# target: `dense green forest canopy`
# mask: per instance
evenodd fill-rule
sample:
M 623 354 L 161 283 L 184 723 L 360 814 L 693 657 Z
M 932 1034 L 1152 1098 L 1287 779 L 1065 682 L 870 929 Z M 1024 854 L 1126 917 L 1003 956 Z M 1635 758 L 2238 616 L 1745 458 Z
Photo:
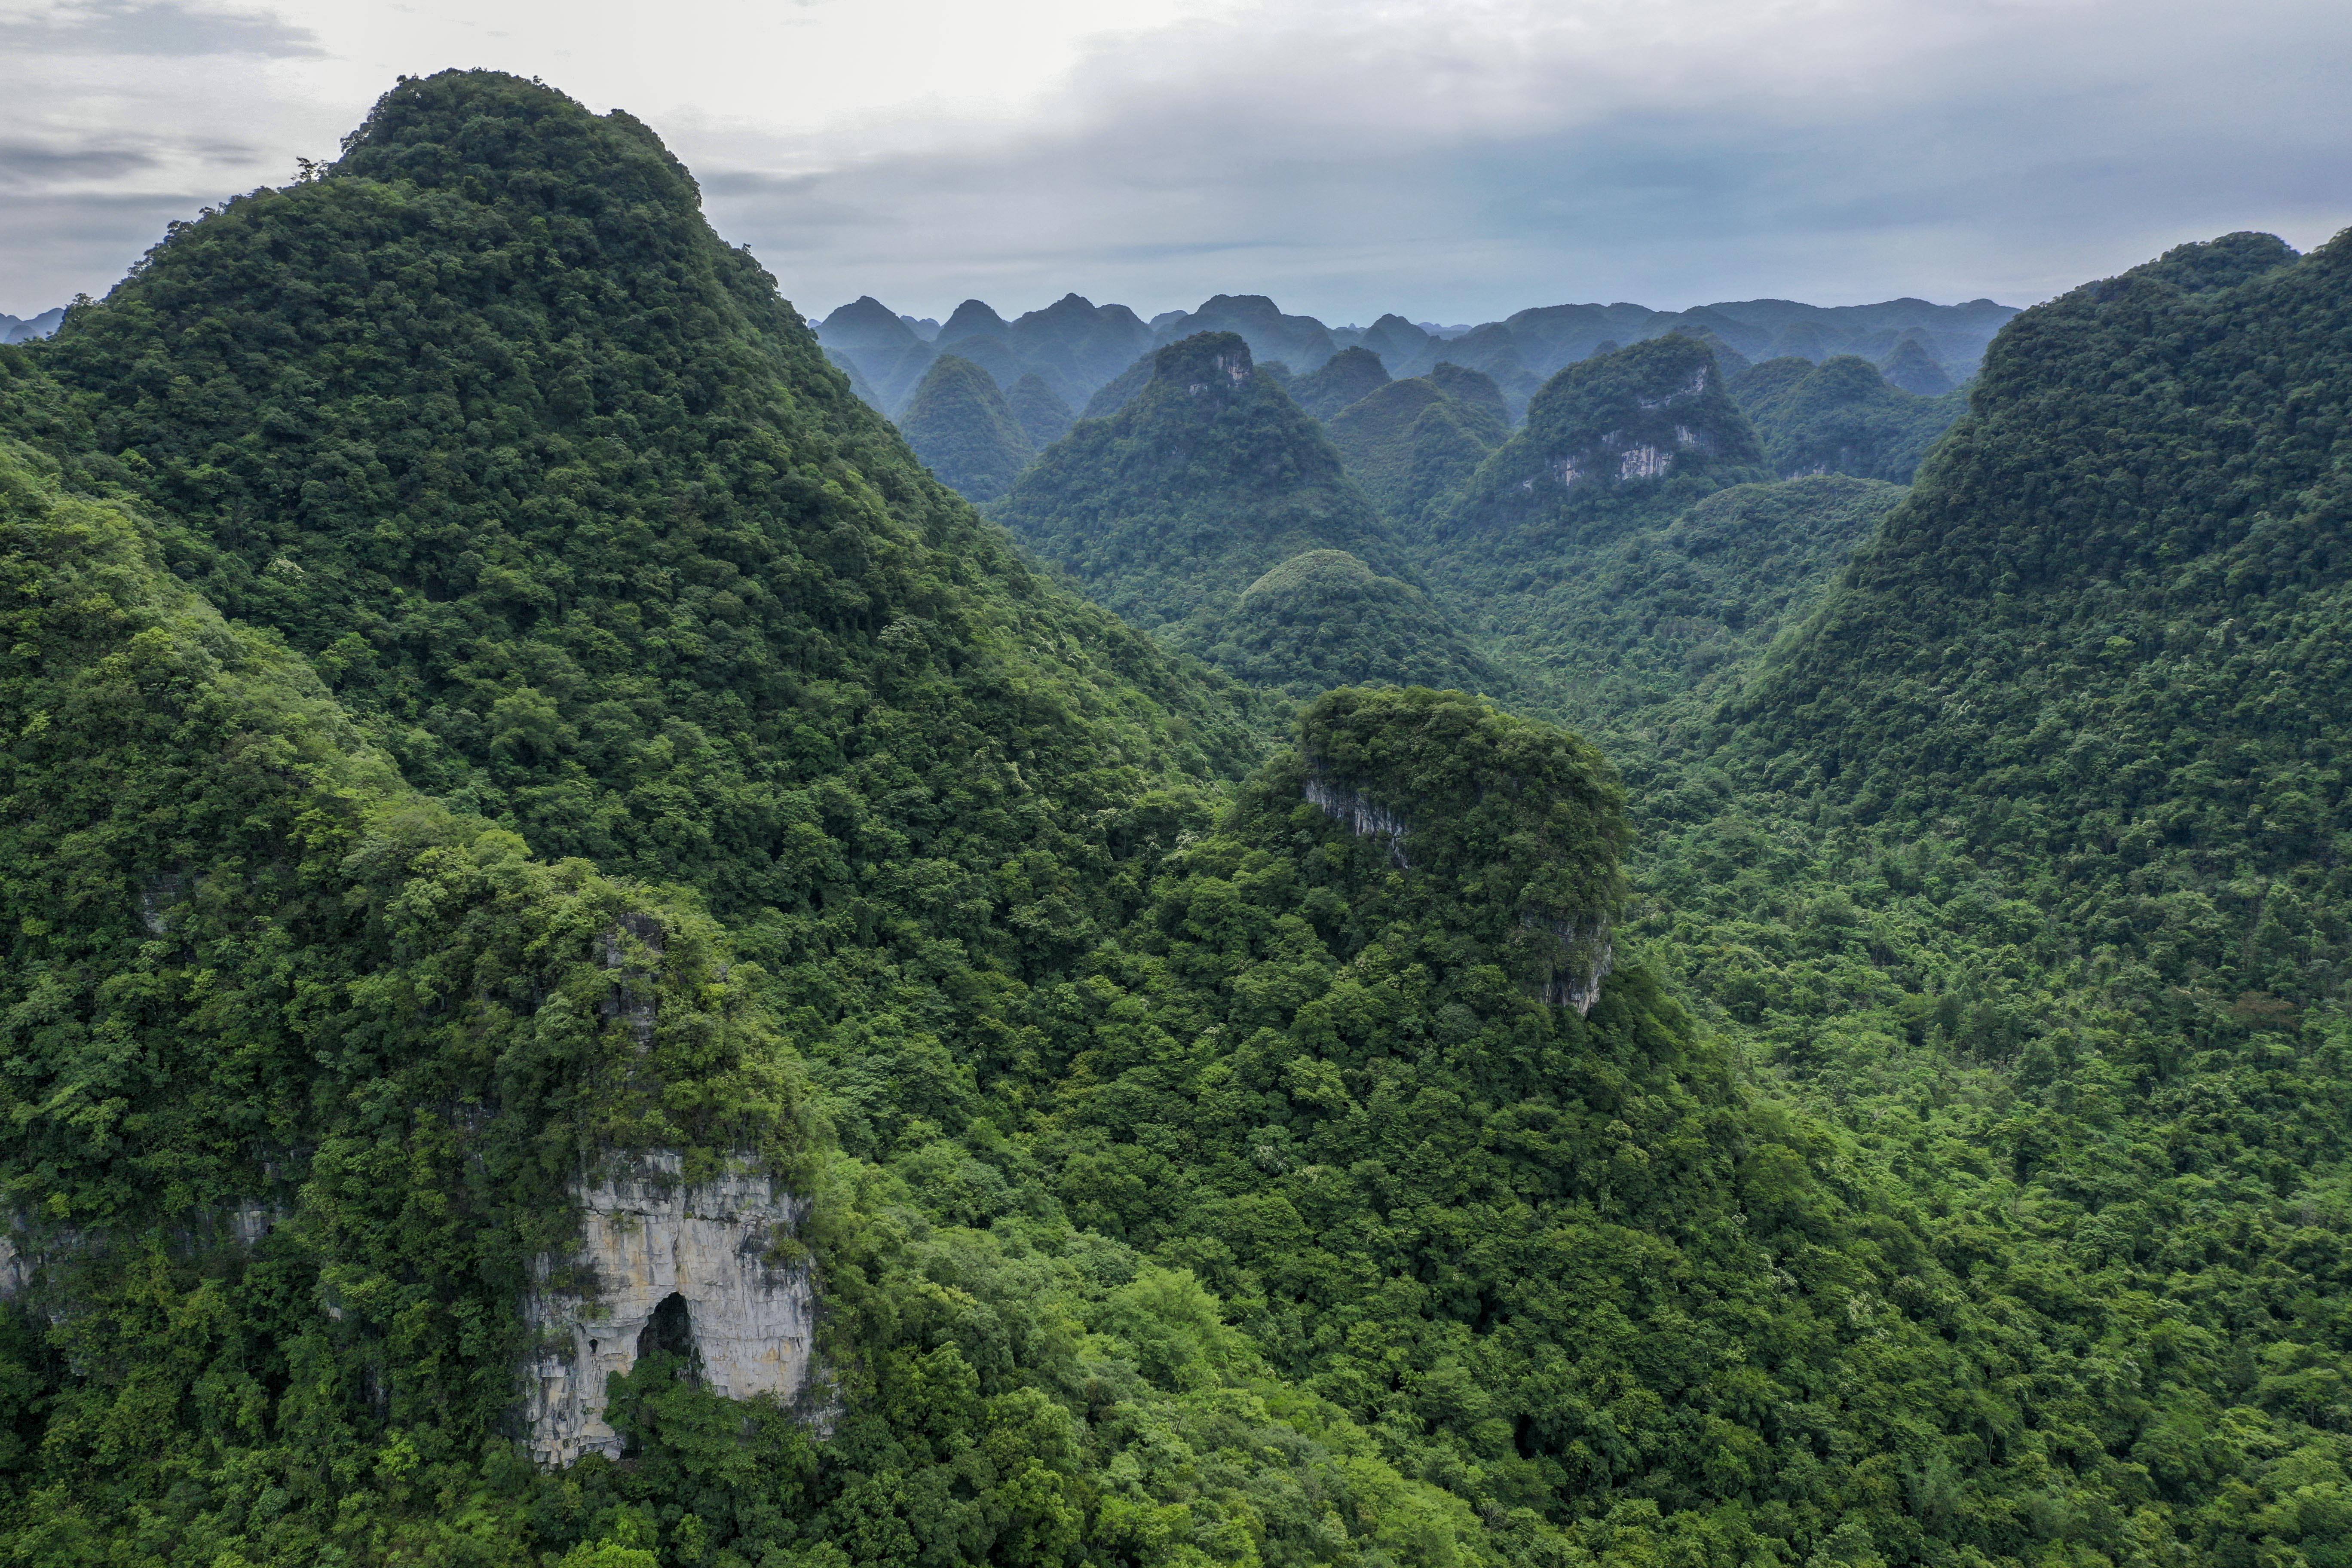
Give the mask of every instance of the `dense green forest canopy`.
M 1348 472 L 1391 518 L 1419 533 L 1447 514 L 1481 461 L 1508 437 L 1509 421 L 1500 389 L 1484 374 L 1441 363 L 1427 375 L 1383 384 L 1328 419 L 1329 436 Z
M 1388 384 L 1391 378 L 1374 352 L 1358 346 L 1340 352 L 1315 371 L 1294 380 L 1286 389 L 1302 409 L 1319 419 L 1328 420 L 1332 416 Z
M 1931 445 L 1967 410 L 1967 393 L 1946 388 L 1940 395 L 1920 396 L 1894 384 L 1875 368 L 1854 356 L 1838 356 L 1816 365 L 1793 356 L 1769 360 L 1749 368 L 1731 384 L 1732 396 L 1755 425 L 1770 470 L 1785 479 L 1811 473 L 1842 473 L 1907 485 Z
M 1357 557 L 1341 551 L 1319 550 L 1304 552 L 1273 568 L 1242 593 L 1228 610 L 1185 622 L 1172 639 L 1181 647 L 1251 684 L 1298 699 L 1342 686 L 1381 684 L 1497 692 L 1508 686 L 1506 677 L 1482 657 L 1418 587 L 1375 573 Z
M 1068 403 L 1042 378 L 1033 372 L 1023 374 L 1006 392 L 1007 403 L 1035 450 L 1042 450 L 1067 434 L 1076 418 Z
M 1387 575 L 1406 570 L 1402 543 L 1346 472 L 1320 426 L 1255 364 L 1248 346 L 1237 334 L 1204 332 L 1157 351 L 1150 379 L 1134 399 L 1108 418 L 1085 420 L 1023 476 L 995 513 L 1023 542 L 1069 571 L 1096 599 L 1139 626 L 1158 626 L 1223 609 L 1245 586 L 1285 560 L 1315 548 L 1348 551 Z
M 1633 528 L 1601 545 L 1480 574 L 1466 558 L 1449 577 L 1450 595 L 1510 666 L 1528 671 L 1547 707 L 1589 733 L 1607 736 L 1614 749 L 1634 742 L 1642 727 L 1662 721 L 1685 726 L 1748 679 L 1750 663 L 1806 617 L 1852 553 L 1906 493 L 1897 486 L 1836 474 L 1721 489 L 1678 513 Z
M 911 396 L 898 425 L 909 446 L 941 481 L 973 501 L 991 501 L 1004 493 L 1034 454 L 1033 440 L 1022 419 L 987 370 L 954 353 L 942 353 L 934 361 Z M 1045 405 L 1045 418 L 1051 419 L 1052 404 Z
M 2352 1212 L 2340 915 L 2346 252 L 2231 236 L 2024 313 L 1997 338 L 1965 408 L 1886 385 L 2008 318 L 2002 307 L 1549 307 L 1447 342 L 1387 317 L 1359 344 L 1248 295 L 1151 328 L 1076 297 L 1013 321 L 973 300 L 937 331 L 863 300 L 813 331 L 702 219 L 693 181 L 642 124 L 494 72 L 403 80 L 324 172 L 186 223 L 47 342 L 0 348 L 0 1548 L 24 1563 L 858 1568 L 870 1563 L 1389 1568 L 2341 1564 L 2352 1532 Z M 822 1303 L 806 1397 L 721 1398 L 688 1341 L 652 1335 L 606 1389 L 623 1454 L 540 1471 L 516 1440 L 531 1302 L 580 1229 L 583 1182 L 656 1152 L 692 1179 L 781 1181 L 802 1206 L 767 1261 L 806 1270 Z M 853 387 L 890 353 L 894 392 L 961 386 L 1020 443 L 1110 384 L 1001 503 L 1020 540 L 1164 644 L 1088 603 L 937 479 Z M 1851 415 L 1917 483 L 1780 468 L 1780 442 L 1834 438 Z M 1280 343 L 1310 399 L 1381 363 L 1326 431 L 1254 358 L 1249 333 Z M 1377 426 L 1405 503 L 1369 500 L 1342 455 Z

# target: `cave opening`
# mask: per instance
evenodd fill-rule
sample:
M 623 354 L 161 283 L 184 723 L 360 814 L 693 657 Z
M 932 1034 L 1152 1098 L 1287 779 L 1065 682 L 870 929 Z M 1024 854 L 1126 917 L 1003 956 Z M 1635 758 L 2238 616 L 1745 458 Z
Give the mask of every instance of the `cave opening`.
M 660 1301 L 637 1338 L 636 1357 L 639 1362 L 655 1355 L 673 1357 L 679 1363 L 682 1374 L 690 1376 L 696 1348 L 690 1309 L 681 1293 L 673 1291 Z

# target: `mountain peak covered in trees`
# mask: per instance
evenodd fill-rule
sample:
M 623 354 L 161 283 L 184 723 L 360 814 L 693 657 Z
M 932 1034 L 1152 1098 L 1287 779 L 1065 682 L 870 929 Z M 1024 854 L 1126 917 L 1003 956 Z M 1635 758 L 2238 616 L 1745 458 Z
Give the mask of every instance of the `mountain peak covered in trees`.
M 1359 338 L 1246 295 L 1153 321 L 1075 296 L 1013 319 L 974 301 L 937 329 L 864 299 L 812 329 L 702 218 L 694 181 L 642 123 L 500 72 L 403 79 L 325 173 L 190 221 L 47 341 L 0 346 L 0 1540 L 26 1562 L 1210 1568 L 2329 1564 L 2346 1538 L 2352 1053 L 2345 923 L 2348 252 L 2228 235 L 2036 306 L 1552 305 L 1447 337 L 1386 315 Z M 589 1233 L 624 1235 L 680 1288 L 601 1341 L 617 1288 Z M 800 1341 L 744 1346 L 719 1290 L 752 1274 L 793 1294 Z M 577 1396 L 613 1438 L 562 1468 L 532 1462 L 530 1413 Z M 1101 405 L 1027 461 L 989 520 L 940 478 L 974 452 L 1005 469 L 1080 405 Z M 719 1381 L 749 1356 L 808 1376 L 746 1399 Z M 1888 377 L 1973 369 L 1972 385 L 1922 396 Z M 609 1226 L 619 1184 L 661 1197 Z
M 1085 420 L 1021 478 L 998 515 L 1024 542 L 1070 570 L 1099 601 L 1147 627 L 1223 610 L 1247 584 L 1284 560 L 1316 548 L 1348 552 L 1391 576 L 1405 569 L 1402 544 L 1342 467 L 1322 429 L 1270 377 L 1258 373 L 1249 345 L 1237 332 L 1202 332 L 1156 350 L 1151 376 L 1135 397 L 1108 418 Z

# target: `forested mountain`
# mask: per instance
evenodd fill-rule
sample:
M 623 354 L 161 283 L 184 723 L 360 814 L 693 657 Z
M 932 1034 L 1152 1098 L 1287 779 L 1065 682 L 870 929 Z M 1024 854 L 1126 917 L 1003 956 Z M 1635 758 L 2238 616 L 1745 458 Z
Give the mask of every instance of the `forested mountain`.
M 2245 235 L 2195 247 L 2028 314 L 1997 343 L 1975 395 L 1909 394 L 1802 316 L 1786 320 L 1735 388 L 1705 363 L 1742 341 L 1711 320 L 1561 372 L 1444 523 L 1423 570 L 1544 710 L 1585 721 L 1621 746 L 1647 834 L 1636 937 L 1771 1082 L 1845 1122 L 1857 1168 L 1883 1172 L 1954 1289 L 1940 1331 L 1977 1372 L 1928 1374 L 2007 1412 L 1972 1424 L 1949 1405 L 1927 1444 L 1885 1432 L 1878 1448 L 1899 1505 L 1845 1504 L 1811 1561 L 2333 1561 L 2352 1521 L 2352 1452 L 2333 1393 L 2352 1368 L 2336 1311 L 2352 1271 L 2352 1214 L 2336 1199 L 2351 1127 L 2334 887 L 2334 588 L 2344 388 L 2342 244 L 2299 262 L 2273 240 Z M 1748 1557 L 1682 1513 L 1610 1551 Z M 1863 349 L 1927 387 L 1917 323 L 1856 323 L 1894 338 Z M 1907 478 L 1956 417 L 1915 499 L 1839 468 Z M 1891 1323 L 1936 1311 L 1908 1285 L 1883 1296 Z
M 1154 319 L 1152 325 L 1157 341 L 1163 345 L 1205 332 L 1232 332 L 1244 338 L 1255 358 L 1286 364 L 1295 374 L 1318 371 L 1343 346 L 1324 323 L 1311 317 L 1286 315 L 1265 295 L 1216 295 L 1191 311 L 1173 312 Z
M 818 329 L 827 350 L 845 360 L 853 374 L 860 375 L 880 398 L 882 412 L 894 412 L 927 372 L 934 352 L 907 323 L 869 295 L 835 310 Z
M 1003 494 L 1034 454 L 1032 437 L 988 371 L 951 352 L 938 355 L 909 399 L 898 424 L 910 447 L 942 481 L 974 501 L 989 501 Z
M 1535 700 L 1563 720 L 1622 746 L 1629 732 L 1658 720 L 1662 709 L 1682 719 L 1737 689 L 1753 660 L 1783 631 L 1801 622 L 1858 546 L 1906 492 L 1895 485 L 1834 475 L 1722 488 L 1680 511 L 1638 521 L 1601 540 L 1578 542 L 1548 558 L 1528 557 L 1499 573 L 1480 574 L 1473 557 L 1454 567 L 1448 584 L 1486 642 L 1547 695 Z
M 62 306 L 42 312 L 29 319 L 21 319 L 0 312 L 0 344 L 28 342 L 47 336 L 61 323 L 65 311 Z
M 1041 450 L 1066 436 L 1076 418 L 1066 401 L 1040 376 L 1033 372 L 1025 374 L 1007 389 L 1005 395 L 1008 406 L 1035 449 Z
M 1727 393 L 1713 353 L 1695 337 L 1675 333 L 1574 364 L 1553 377 L 1529 406 L 1526 424 L 1480 468 L 1444 531 L 1447 549 L 1495 559 L 1552 557 L 1573 543 L 1585 546 L 1640 520 L 1663 520 L 1724 485 L 1765 477 L 1763 454 L 1751 424 Z
M 1404 548 L 1348 475 L 1319 426 L 1255 365 L 1249 347 L 1236 333 L 1202 333 L 1157 351 L 1150 381 L 1133 400 L 1108 419 L 1087 419 L 1022 476 L 997 514 L 1018 539 L 1071 572 L 1096 599 L 1139 626 L 1154 628 L 1196 614 L 1223 612 L 1247 585 L 1286 559 L 1318 548 L 1349 552 L 1385 576 L 1404 569 Z
M 1888 382 L 1900 389 L 1924 396 L 1937 396 L 1954 390 L 1954 378 L 1934 359 L 1919 340 L 1906 337 L 1880 365 L 1880 369 Z
M 1650 949 L 1780 1075 L 1842 1115 L 1934 1211 L 1939 1254 L 1970 1258 L 1982 1300 L 2013 1325 L 2012 1375 L 2083 1413 L 2079 1430 L 2017 1518 L 2036 1539 L 2122 1560 L 2329 1562 L 2341 1555 L 2352 1513 L 2352 1453 L 2336 1390 L 2352 1360 L 2340 1305 L 2352 1275 L 2352 1217 L 2339 1199 L 2351 1140 L 2340 926 L 2342 545 L 2351 277 L 2344 238 L 2300 260 L 2268 236 L 2197 245 L 2025 313 L 1994 344 L 1972 406 L 1798 637 L 1769 657 L 1712 728 L 1701 715 L 1636 768 L 1652 781 Z
M 2335 984 L 2340 935 L 2329 849 L 2345 798 L 2335 759 L 2347 715 L 2335 669 L 2351 589 L 2336 528 L 2347 499 L 2338 444 L 2352 437 L 2352 250 L 2338 243 L 2295 262 L 2283 246 L 2221 242 L 2225 269 L 2197 247 L 2036 309 L 1999 341 L 1966 419 L 1787 660 L 1739 710 L 1743 725 L 1840 784 L 1861 817 L 1955 816 L 1973 844 L 2067 888 L 2066 924 L 2134 959 L 2167 953 L 2221 984 L 2305 999 Z M 2186 944 L 2154 913 L 2175 895 L 2192 895 L 2242 936 Z M 2085 476 L 2129 474 L 2120 491 Z
M 1837 356 L 1816 364 L 1789 355 L 1753 365 L 1731 382 L 1731 395 L 1756 427 L 1770 470 L 1783 478 L 1831 471 L 1908 484 L 1929 447 L 1967 409 L 1967 394 L 1948 387 L 1940 396 L 1921 396 L 1893 384 L 1880 371 L 1856 356 Z
M 1358 346 L 1337 353 L 1319 368 L 1293 381 L 1286 389 L 1296 403 L 1309 415 L 1327 422 L 1336 414 L 1388 384 L 1391 378 L 1376 353 Z
M 1390 517 L 1402 522 L 1426 525 L 1449 512 L 1479 464 L 1508 437 L 1508 421 L 1498 387 L 1485 374 L 1442 363 L 1427 375 L 1387 383 L 1329 420 L 1330 437 L 1348 472 Z
M 1337 550 L 1315 550 L 1286 560 L 1249 586 L 1228 609 L 1183 623 L 1171 640 L 1252 684 L 1300 699 L 1343 686 L 1377 684 L 1506 693 L 1509 681 L 1473 647 L 1421 590 L 1394 578 L 1379 575 L 1355 556 Z
M 2352 1033 L 2342 1015 L 2352 239 L 2301 258 L 2265 236 L 2188 247 L 2011 321 L 1967 393 L 1907 393 L 2001 307 L 1551 307 L 1451 340 L 1386 316 L 1358 342 L 1249 296 L 1210 302 L 1285 349 L 1331 434 L 1229 332 L 1070 300 L 1013 321 L 971 300 L 937 328 L 863 300 L 811 330 L 752 259 L 709 231 L 692 180 L 642 123 L 495 72 L 403 79 L 323 171 L 186 223 L 50 340 L 0 348 L 0 1544 L 23 1563 L 587 1568 L 1314 1568 L 2324 1567 L 2352 1541 Z M 1034 462 L 997 509 L 1098 608 L 922 468 L 1019 442 L 1131 378 Z M 910 447 L 833 357 L 876 387 L 886 357 Z
M 1515 420 L 1541 384 L 1564 366 L 1610 348 L 1677 332 L 1703 338 L 1743 362 L 1793 355 L 1813 363 L 1848 353 L 1883 363 L 1910 391 L 1939 392 L 1972 374 L 1993 332 L 2016 311 L 1984 300 L 1949 308 L 1908 299 L 1872 306 L 1825 308 L 1769 300 L 1664 312 L 1633 304 L 1542 306 L 1444 339 L 1391 312 L 1367 329 L 1328 326 L 1315 318 L 1286 314 L 1266 296 L 1214 296 L 1192 311 L 1166 311 L 1147 324 L 1123 305 L 1095 306 L 1075 294 L 1009 322 L 983 300 L 966 300 L 929 341 L 870 297 L 838 309 L 818 329 L 826 348 L 841 353 L 878 391 L 885 413 L 896 413 L 935 354 L 952 346 L 1009 389 L 1023 374 L 1036 374 L 1071 406 L 1105 417 L 1133 396 L 1148 372 L 1126 378 L 1151 347 L 1206 331 L 1234 331 L 1249 342 L 1255 358 L 1306 379 L 1358 348 L 1379 359 L 1388 378 L 1409 379 L 1428 374 L 1442 362 L 1476 370 L 1496 383 Z M 1296 395 L 1318 417 L 1328 417 L 1370 391 L 1359 360 L 1349 360 L 1352 397 L 1337 402 L 1312 388 Z

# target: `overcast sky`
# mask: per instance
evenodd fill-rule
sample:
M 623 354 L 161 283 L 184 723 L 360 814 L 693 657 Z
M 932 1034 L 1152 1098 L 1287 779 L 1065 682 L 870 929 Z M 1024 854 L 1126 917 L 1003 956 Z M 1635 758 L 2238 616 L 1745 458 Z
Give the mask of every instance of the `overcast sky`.
M 2308 248 L 2352 219 L 2352 6 L 2342 0 L 0 0 L 0 310 L 22 316 L 112 284 L 173 218 L 327 156 L 396 75 L 479 64 L 541 77 L 600 111 L 623 106 L 652 124 L 698 175 L 719 231 L 754 248 L 798 306 L 816 315 L 866 291 L 901 310 L 941 316 L 969 295 L 1015 313 L 1074 290 L 1153 314 L 1220 292 L 1269 292 L 1286 309 L 1362 323 L 1391 309 L 1424 321 L 1480 321 L 1530 304 L 1630 299 L 1662 308 L 1769 294 L 1836 304 L 1904 296 L 2027 303 L 2189 239 L 2253 226 Z

